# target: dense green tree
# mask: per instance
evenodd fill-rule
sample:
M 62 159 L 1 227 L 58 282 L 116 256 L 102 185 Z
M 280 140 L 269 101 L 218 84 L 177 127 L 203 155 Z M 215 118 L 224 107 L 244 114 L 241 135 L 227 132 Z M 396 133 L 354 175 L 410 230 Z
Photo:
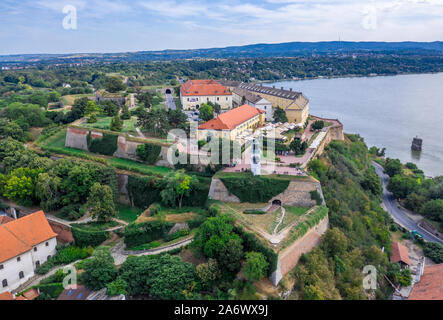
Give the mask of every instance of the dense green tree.
M 110 130 L 112 131 L 116 131 L 118 132 L 122 130 L 123 126 L 123 122 L 120 117 L 121 116 L 117 115 L 113 117 L 110 124 Z
M 387 188 L 390 192 L 392 192 L 395 197 L 398 198 L 404 199 L 405 198 L 410 194 L 418 190 L 419 185 L 416 179 L 412 177 L 400 175 L 401 174 L 397 174 L 392 177 L 389 181 Z
M 81 276 L 84 283 L 87 287 L 93 290 L 98 290 L 103 288 L 109 283 L 115 280 L 118 274 L 118 271 L 114 263 L 114 260 L 110 252 L 109 247 L 97 247 L 94 251 L 91 257 L 85 261 L 84 266 L 84 271 Z
M 204 286 L 210 286 L 220 279 L 221 275 L 221 273 L 217 260 L 213 259 L 209 259 L 207 263 L 205 263 L 199 264 L 196 268 L 196 274 L 199 279 Z
M 166 110 L 162 109 L 155 109 L 155 108 L 149 111 L 143 110 L 139 113 L 138 118 L 137 127 L 140 127 L 148 132 L 154 136 L 163 137 L 167 135 L 169 128 L 169 123 Z
M 126 120 L 132 119 L 131 118 L 131 114 L 127 105 L 125 104 L 122 108 L 121 119 Z
M 106 185 L 101 185 L 97 182 L 92 185 L 89 193 L 87 205 L 90 211 L 93 218 L 97 218 L 98 221 L 109 221 L 116 216 L 116 212 L 112 189 Z
M 274 114 L 273 117 L 275 122 L 279 122 L 284 123 L 288 122 L 288 119 L 286 113 L 282 108 L 278 107 L 274 110 Z
M 263 254 L 258 252 L 246 252 L 246 260 L 244 272 L 250 281 L 258 281 L 265 277 L 267 268 L 269 264 Z
M 130 256 L 123 264 L 120 269 L 120 278 L 124 280 L 128 286 L 128 293 L 131 295 L 138 295 L 140 294 L 149 295 L 154 298 L 161 299 L 183 299 L 185 290 L 189 288 L 195 279 L 195 268 L 192 264 L 184 262 L 177 256 L 172 256 L 168 254 L 163 255 L 141 256 Z
M 384 168 L 385 172 L 391 177 L 392 177 L 398 174 L 402 174 L 403 171 L 402 166 L 402 165 L 399 159 L 392 159 L 388 158 L 386 161 Z
M 208 121 L 214 118 L 214 112 L 213 108 L 210 104 L 202 103 L 199 109 L 199 113 L 200 117 L 203 121 Z
M 105 85 L 108 92 L 114 93 L 125 90 L 126 89 L 126 85 L 123 83 L 122 79 L 118 76 L 111 76 L 113 77 L 109 77 L 106 79 L 106 83 Z
M 183 170 L 173 172 L 169 173 L 164 179 L 165 187 L 160 193 L 162 201 L 165 205 L 174 207 L 178 205 L 180 209 L 182 206 L 183 198 L 189 195 L 195 185 L 198 181 L 196 177 L 185 174 Z
M 313 122 L 311 126 L 311 130 L 319 130 L 323 129 L 325 125 L 324 121 L 320 120 L 317 120 Z
M 441 222 L 442 222 L 443 225 L 443 199 L 437 199 L 435 200 L 431 200 L 425 203 L 421 209 L 420 213 L 424 216 L 430 219 Z
M 301 140 L 297 138 L 294 138 L 291 142 L 289 147 L 297 156 L 302 155 L 306 152 L 306 150 L 308 147 L 308 145 L 306 141 L 301 142 Z

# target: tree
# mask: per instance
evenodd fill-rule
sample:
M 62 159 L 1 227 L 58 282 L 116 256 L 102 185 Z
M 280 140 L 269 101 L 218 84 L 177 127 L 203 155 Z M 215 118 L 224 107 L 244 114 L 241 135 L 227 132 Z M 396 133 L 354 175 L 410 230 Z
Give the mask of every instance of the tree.
M 185 113 L 180 109 L 176 109 L 178 110 L 168 110 L 168 116 L 167 114 L 169 125 L 172 128 L 177 128 L 186 129 L 187 117 Z
M 233 221 L 231 217 L 224 215 L 219 215 L 219 216 L 208 218 L 199 228 L 193 242 L 195 247 L 202 251 L 205 256 L 209 258 L 214 258 L 218 261 L 221 270 L 226 270 L 230 272 L 235 272 L 239 270 L 241 266 L 241 260 L 243 256 L 243 252 L 242 239 L 237 234 L 233 232 Z
M 313 131 L 315 130 L 319 130 L 323 129 L 325 124 L 324 121 L 321 120 L 317 120 L 313 122 L 311 126 L 311 130 Z
M 117 115 L 119 110 L 119 107 L 114 101 L 106 100 L 101 103 L 104 112 L 109 116 L 113 116 Z
M 300 139 L 296 138 L 294 138 L 291 142 L 289 147 L 297 156 L 299 155 L 303 155 L 308 147 L 308 145 L 306 141 L 305 141 L 302 143 Z
M 120 278 L 126 282 L 128 286 L 128 294 L 133 295 L 144 294 L 159 299 L 183 299 L 185 290 L 189 288 L 195 279 L 195 267 L 191 264 L 183 261 L 177 256 L 172 256 L 168 254 L 136 257 L 138 256 L 130 256 L 123 264 L 120 269 Z
M 387 188 L 390 192 L 392 192 L 395 197 L 398 198 L 404 199 L 405 198 L 410 194 L 418 190 L 419 185 L 416 179 L 412 177 L 400 175 L 401 174 L 397 174 L 392 177 L 389 181 Z
M 361 185 L 364 189 L 369 191 L 373 193 L 376 197 L 381 196 L 383 190 L 380 179 L 378 177 L 375 172 L 371 170 L 370 172 L 369 170 L 365 172 L 365 173 L 362 180 Z
M 84 271 L 82 274 L 82 280 L 87 287 L 93 290 L 98 290 L 104 288 L 106 284 L 110 283 L 117 277 L 118 271 L 114 263 L 114 260 L 110 252 L 109 247 L 97 247 L 94 251 L 91 258 L 87 259 L 84 264 Z
M 136 97 L 141 104 L 146 108 L 151 108 L 153 103 L 153 97 L 151 93 L 147 91 L 148 92 L 144 92 L 136 96 Z
M 13 139 L 23 142 L 25 142 L 25 134 L 22 128 L 14 121 L 9 121 L 5 119 L 0 119 L 0 139 L 4 139 L 8 137 L 10 137 Z
M 5 184 L 3 188 L 3 195 L 9 199 L 17 202 L 22 205 L 27 206 L 32 205 L 35 200 L 35 186 L 38 175 L 43 171 L 41 170 L 26 168 L 18 168 L 10 172 L 8 176 Z
M 39 174 L 37 181 L 35 193 L 40 200 L 40 204 L 45 211 L 52 211 L 59 208 L 61 199 L 60 191 L 61 183 L 61 179 L 56 176 L 54 177 L 49 175 L 49 174 L 45 172 Z
M 197 177 L 186 175 L 183 170 L 173 172 L 169 173 L 164 179 L 165 183 L 165 187 L 160 193 L 162 200 L 162 202 L 166 205 L 174 207 L 178 204 L 179 208 L 183 207 L 182 206 L 182 202 L 184 197 L 189 195 L 192 190 L 193 186 L 198 182 Z
M 157 162 L 161 151 L 161 147 L 162 146 L 149 143 L 150 144 L 142 144 L 137 146 L 136 153 L 137 157 L 141 160 L 148 163 L 148 164 L 153 165 Z
M 166 136 L 169 129 L 169 123 L 166 110 L 162 109 L 153 109 L 149 111 L 143 110 L 139 113 L 138 118 L 137 126 L 147 131 L 154 136 L 158 136 L 161 137 Z
M 125 90 L 126 89 L 126 85 L 125 85 L 120 77 L 117 76 L 107 77 L 105 87 L 106 85 L 106 90 L 111 93 L 114 93 Z
M 269 265 L 266 259 L 262 253 L 256 252 L 247 252 L 246 255 L 245 273 L 249 280 L 255 282 L 253 281 L 258 281 L 265 277 L 267 269 Z
M 199 110 L 200 118 L 204 121 L 208 121 L 214 118 L 214 111 L 212 106 L 208 104 L 203 103 L 200 107 Z
M 431 200 L 425 203 L 421 210 L 421 214 L 430 219 L 437 221 L 443 222 L 443 199 L 438 199 L 436 200 Z
M 221 277 L 221 274 L 217 260 L 213 259 L 209 259 L 207 263 L 203 263 L 198 265 L 196 268 L 196 274 L 204 286 L 209 286 L 213 284 Z
M 289 121 L 288 120 L 286 113 L 282 108 L 278 107 L 274 110 L 274 121 L 277 122 L 285 123 Z
M 122 120 L 121 120 L 119 115 L 117 115 L 113 117 L 110 124 L 110 130 L 112 131 L 116 131 L 118 132 L 122 130 L 123 124 Z
M 108 283 L 106 287 L 107 287 L 107 295 L 113 297 L 111 296 L 126 295 L 128 294 L 128 287 L 127 282 L 120 278 L 118 278 L 112 282 Z
M 385 173 L 392 177 L 396 175 L 402 174 L 403 171 L 402 166 L 402 165 L 399 159 L 392 159 L 388 158 L 386 161 L 384 168 Z
M 131 119 L 131 114 L 127 105 L 125 104 L 122 109 L 121 119 L 126 120 L 127 120 Z
M 101 185 L 97 182 L 92 185 L 88 199 L 87 206 L 90 210 L 92 217 L 96 218 L 100 221 L 109 221 L 116 216 L 115 204 L 114 202 L 112 189 L 106 185 Z

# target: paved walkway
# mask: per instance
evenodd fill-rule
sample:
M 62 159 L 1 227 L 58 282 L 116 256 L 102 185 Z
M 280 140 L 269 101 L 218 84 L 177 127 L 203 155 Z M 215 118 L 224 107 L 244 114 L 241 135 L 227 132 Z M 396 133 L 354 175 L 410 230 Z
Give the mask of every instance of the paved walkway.
M 168 109 L 172 110 L 176 110 L 177 108 L 173 97 L 172 94 L 165 94 L 166 98 L 166 103 L 168 107 Z

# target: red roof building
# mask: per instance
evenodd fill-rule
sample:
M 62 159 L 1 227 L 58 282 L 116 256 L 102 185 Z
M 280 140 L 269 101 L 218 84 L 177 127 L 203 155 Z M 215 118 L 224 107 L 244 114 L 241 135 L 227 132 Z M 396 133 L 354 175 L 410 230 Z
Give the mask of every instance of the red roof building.
M 408 254 L 407 249 L 405 246 L 398 242 L 393 242 L 392 245 L 392 254 L 390 259 L 391 263 L 399 262 L 403 267 L 408 267 L 411 265 Z
M 408 300 L 443 300 L 443 263 L 438 265 L 426 266 L 420 280 L 413 288 L 410 295 L 409 294 Z
M 180 88 L 180 98 L 183 110 L 197 110 L 202 104 L 207 103 L 219 104 L 222 110 L 232 109 L 232 94 L 230 90 L 215 80 L 187 80 Z
M 188 80 L 181 86 L 180 90 L 182 96 L 216 96 L 231 95 L 229 89 L 222 85 L 218 82 L 214 80 Z
M 9 222 L 14 221 L 14 219 L 6 215 L 2 215 L 1 217 L 0 215 L 0 224 L 5 224 Z
M 265 113 L 264 111 L 246 104 L 239 107 L 235 108 L 220 115 L 215 119 L 212 119 L 198 127 L 198 140 L 208 139 L 208 136 L 215 137 L 225 138 L 233 140 L 237 137 L 237 135 L 248 129 L 254 128 L 265 123 Z

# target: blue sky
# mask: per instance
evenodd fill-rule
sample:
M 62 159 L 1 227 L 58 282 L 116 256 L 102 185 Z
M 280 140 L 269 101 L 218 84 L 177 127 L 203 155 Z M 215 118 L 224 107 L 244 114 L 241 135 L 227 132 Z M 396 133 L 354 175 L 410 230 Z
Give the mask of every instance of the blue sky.
M 259 43 L 274 43 L 294 41 L 326 41 L 339 39 L 353 41 L 430 41 L 443 40 L 443 0 L 230 0 L 134 0 L 130 1 L 116 0 L 25 0 L 18 1 L 0 0 L 0 54 L 37 53 L 117 52 L 152 50 L 202 48 Z M 64 30 L 62 23 L 66 15 L 62 10 L 67 5 L 73 5 L 77 11 L 77 30 Z

